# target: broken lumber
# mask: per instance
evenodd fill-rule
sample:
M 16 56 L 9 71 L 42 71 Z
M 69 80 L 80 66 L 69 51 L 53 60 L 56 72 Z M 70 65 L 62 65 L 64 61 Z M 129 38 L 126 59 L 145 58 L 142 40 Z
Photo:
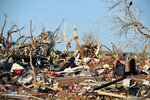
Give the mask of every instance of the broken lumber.
M 122 95 L 114 93 L 108 93 L 100 90 L 96 90 L 94 91 L 101 95 L 110 96 L 120 98 L 125 98 L 127 96 L 123 95 Z
M 30 100 L 28 99 L 32 98 L 36 100 L 45 100 L 41 98 L 40 98 L 30 95 L 16 94 L 2 94 L 2 98 L 7 99 L 13 99 L 26 100 Z
M 100 95 L 108 96 L 113 97 L 119 98 L 125 100 L 145 100 L 146 98 L 145 97 L 141 97 L 131 96 L 127 96 L 119 94 L 113 93 L 109 93 L 102 91 L 98 90 L 94 91 Z M 149 99 L 148 98 L 148 100 L 149 100 Z
M 47 88 L 54 91 L 62 91 L 62 89 L 58 87 L 56 88 L 54 88 L 50 86 L 48 86 L 45 84 L 34 81 L 33 82 L 34 85 L 39 85 Z

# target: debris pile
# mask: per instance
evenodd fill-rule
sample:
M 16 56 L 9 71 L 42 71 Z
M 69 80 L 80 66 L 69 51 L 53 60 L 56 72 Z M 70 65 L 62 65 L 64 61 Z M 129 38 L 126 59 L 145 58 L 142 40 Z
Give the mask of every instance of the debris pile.
M 21 100 L 36 99 L 34 100 L 55 99 L 67 100 L 74 99 L 84 99 L 109 100 L 118 98 L 121 99 L 126 99 L 130 100 L 137 99 L 141 100 L 146 99 L 150 99 L 150 64 L 148 56 L 132 53 L 124 53 L 113 45 L 113 50 L 109 49 L 104 45 L 99 43 L 95 40 L 88 36 L 84 37 L 85 44 L 80 45 L 78 39 L 78 34 L 77 27 L 73 28 L 74 36 L 73 38 L 76 44 L 76 49 L 73 51 L 69 51 L 70 46 L 72 40 L 66 41 L 66 45 L 65 50 L 59 51 L 54 49 L 55 45 L 60 42 L 62 42 L 58 36 L 58 32 L 62 24 L 59 25 L 57 29 L 53 32 L 49 31 L 45 32 L 44 26 L 39 36 L 35 37 L 32 34 L 32 22 L 30 22 L 30 37 L 21 36 L 15 41 L 11 41 L 10 36 L 15 32 L 21 31 L 22 28 L 14 30 L 17 26 L 14 26 L 7 32 L 7 41 L 2 33 L 0 36 L 0 44 L 1 42 L 0 53 L 0 98 L 5 99 L 17 99 Z M 103 47 L 109 50 L 106 51 L 102 49 Z M 67 36 L 65 32 L 64 34 L 65 38 Z

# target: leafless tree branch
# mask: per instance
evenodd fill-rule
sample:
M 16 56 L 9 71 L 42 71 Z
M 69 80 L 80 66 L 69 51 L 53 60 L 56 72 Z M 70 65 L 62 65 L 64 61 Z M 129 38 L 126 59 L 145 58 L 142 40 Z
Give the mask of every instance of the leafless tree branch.
M 3 27 L 2 27 L 0 36 L 3 36 L 3 32 L 6 24 L 7 19 L 7 15 L 5 13 L 4 16 L 4 22 Z
M 115 26 L 115 28 L 118 34 L 118 31 L 120 35 L 131 33 L 130 31 L 133 30 L 135 30 L 135 33 L 133 34 L 137 34 L 137 32 L 139 36 L 142 35 L 144 39 L 145 38 L 150 38 L 150 29 L 144 25 L 144 24 L 139 21 L 136 15 L 137 12 L 134 10 L 134 6 L 130 4 L 131 0 L 130 2 L 126 0 L 110 0 L 108 1 L 112 2 L 112 6 L 115 6 L 116 8 L 116 3 L 118 7 L 119 6 L 118 10 L 119 8 L 122 12 L 121 14 L 125 16 L 118 16 L 120 15 L 115 16 L 113 20 L 114 20 L 115 23 L 118 27 Z M 115 1 L 115 5 L 114 3 Z

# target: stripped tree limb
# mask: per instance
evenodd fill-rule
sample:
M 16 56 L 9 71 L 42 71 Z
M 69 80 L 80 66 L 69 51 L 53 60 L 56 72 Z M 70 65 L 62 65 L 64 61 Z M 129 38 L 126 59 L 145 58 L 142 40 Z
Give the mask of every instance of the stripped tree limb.
M 5 13 L 4 18 L 4 23 L 2 29 L 1 28 L 0 40 L 3 38 L 3 33 L 6 23 L 7 19 L 7 15 Z
M 32 69 L 33 73 L 33 78 L 35 82 L 36 80 L 35 71 L 32 61 L 32 48 L 34 40 L 33 41 L 32 28 L 32 20 L 30 20 L 30 34 L 32 42 L 30 49 L 29 55 L 30 57 L 30 65 Z
M 33 73 L 33 78 L 35 82 L 36 80 L 35 71 L 32 61 L 32 47 L 30 47 L 30 54 L 29 52 L 30 60 L 30 65 L 32 69 Z
M 11 41 L 9 40 L 13 32 L 14 33 L 21 31 L 24 27 L 23 27 L 19 29 L 17 28 L 15 31 L 14 28 L 18 26 L 14 25 L 13 25 L 7 33 L 6 42 L 5 44 L 8 45 L 10 45 Z
M 18 40 L 21 40 L 23 38 L 24 38 L 26 37 L 22 35 L 22 36 L 19 37 L 16 41 L 16 43 L 20 41 Z
M 64 22 L 64 18 L 58 27 L 57 27 L 53 34 L 54 37 L 58 36 L 56 34 L 57 30 L 58 32 L 60 28 L 63 24 Z
M 32 20 L 30 20 L 30 36 L 33 44 L 34 41 L 32 31 L 33 33 L 32 26 Z

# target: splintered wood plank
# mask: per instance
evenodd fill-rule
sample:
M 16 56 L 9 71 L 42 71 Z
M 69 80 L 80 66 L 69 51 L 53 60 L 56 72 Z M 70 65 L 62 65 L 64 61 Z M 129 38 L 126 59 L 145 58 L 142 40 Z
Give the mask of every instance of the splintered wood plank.
M 141 75 L 137 75 L 129 76 L 131 79 L 139 81 L 148 80 L 150 80 L 150 75 L 145 75 L 139 74 Z
M 109 93 L 102 91 L 98 90 L 94 91 L 101 95 L 110 96 L 120 98 L 125 98 L 127 96 L 123 95 L 114 93 Z

